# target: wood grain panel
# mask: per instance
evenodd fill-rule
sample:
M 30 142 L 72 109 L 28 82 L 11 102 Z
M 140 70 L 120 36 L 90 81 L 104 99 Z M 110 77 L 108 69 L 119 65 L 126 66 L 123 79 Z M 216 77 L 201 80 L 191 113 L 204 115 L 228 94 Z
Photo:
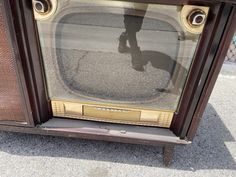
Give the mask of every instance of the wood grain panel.
M 0 4 L 0 120 L 15 121 L 21 122 L 25 122 L 24 112 L 23 111 L 22 104 L 21 95 L 19 87 L 19 83 L 17 77 L 16 64 L 16 59 L 13 51 L 14 51 L 13 47 L 10 42 L 6 20 L 4 12 L 4 8 L 2 4 Z

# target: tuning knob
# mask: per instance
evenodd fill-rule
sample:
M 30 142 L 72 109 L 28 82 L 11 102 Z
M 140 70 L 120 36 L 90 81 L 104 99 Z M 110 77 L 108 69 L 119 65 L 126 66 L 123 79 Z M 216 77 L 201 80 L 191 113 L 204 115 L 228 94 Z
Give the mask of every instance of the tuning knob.
M 52 7 L 50 0 L 34 0 L 33 3 L 35 11 L 40 14 L 43 15 L 47 14 L 51 11 Z
M 204 24 L 206 19 L 206 15 L 207 16 L 206 14 L 203 10 L 199 9 L 195 9 L 191 11 L 187 18 L 189 25 L 193 27 L 198 27 Z

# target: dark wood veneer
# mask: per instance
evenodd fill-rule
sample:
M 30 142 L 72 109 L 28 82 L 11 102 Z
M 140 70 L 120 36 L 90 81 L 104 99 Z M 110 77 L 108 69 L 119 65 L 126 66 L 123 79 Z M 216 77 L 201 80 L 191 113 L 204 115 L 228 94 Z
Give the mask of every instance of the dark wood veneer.
M 203 89 L 201 95 L 198 105 L 194 114 L 192 118 L 192 121 L 188 129 L 187 138 L 188 140 L 192 140 L 195 134 L 200 121 L 204 111 L 207 104 L 212 91 L 219 73 L 223 63 L 229 46 L 236 29 L 236 18 L 236 6 L 234 6 L 226 27 L 225 27 L 224 31 L 224 35 L 222 36 L 221 43 L 220 43 L 214 60 L 211 66 L 211 68 L 206 81 Z
M 37 35 L 37 32 L 35 24 L 34 19 L 32 8 L 32 4 L 31 0 L 25 1 L 14 0 L 10 0 L 11 7 L 12 11 L 12 14 L 15 18 L 14 22 L 15 32 L 17 35 L 17 45 L 18 45 L 21 58 L 24 68 L 23 67 L 24 76 L 27 82 L 26 82 L 30 100 L 31 102 L 31 106 L 35 124 L 41 123 L 47 121 L 51 116 L 50 108 L 48 99 L 43 71 L 42 57 L 41 56 L 40 47 Z
M 192 120 L 193 115 L 198 103 L 199 99 L 201 98 L 201 94 L 206 80 L 208 76 L 209 71 L 213 61 L 215 60 L 215 56 L 219 47 L 220 43 L 222 40 L 222 36 L 224 33 L 225 28 L 227 24 L 227 21 L 230 15 L 232 10 L 232 6 L 228 5 L 224 5 L 222 10 L 217 29 L 216 30 L 214 33 L 214 37 L 212 43 L 209 47 L 209 53 L 207 56 L 201 72 L 199 74 L 199 80 L 196 84 L 195 82 L 196 88 L 196 90 L 192 98 L 192 102 L 189 108 L 188 109 L 187 115 L 185 117 L 185 121 L 182 129 L 180 135 L 181 138 L 185 138 L 190 124 Z
M 214 35 L 217 28 L 219 24 L 220 18 L 222 14 L 221 13 L 224 7 L 224 5 L 220 4 L 216 4 L 211 7 L 208 18 L 208 21 L 203 32 L 198 45 L 191 68 L 186 85 L 186 86 L 182 95 L 182 99 L 180 104 L 179 107 L 179 111 L 175 114 L 174 119 L 172 122 L 171 128 L 176 135 L 179 136 L 183 127 L 183 125 L 186 119 L 186 116 L 192 103 L 194 95 L 198 87 L 198 85 L 203 67 L 210 52 L 210 49 L 213 44 L 213 42 L 215 35 Z
M 0 44 L 1 46 L 1 77 L 1 90 L 6 91 L 1 93 L 1 98 L 4 103 L 3 108 L 1 111 L 2 112 L 8 113 L 8 115 L 2 115 L 1 119 L 0 124 L 17 125 L 32 126 L 33 124 L 30 105 L 28 97 L 28 94 L 25 83 L 25 78 L 22 72 L 22 66 L 21 57 L 19 54 L 18 45 L 16 45 L 16 35 L 14 29 L 13 22 L 13 18 L 11 14 L 10 5 L 8 1 L 1 0 L 0 3 L 1 22 L 1 26 L 0 30 L 2 35 Z
M 203 111 L 206 105 L 211 92 L 223 61 L 224 56 L 231 38 L 236 27 L 236 23 L 232 22 L 236 20 L 236 14 L 234 4 L 236 4 L 236 0 L 148 0 L 144 1 L 147 3 L 153 3 L 177 5 L 189 4 L 210 6 L 210 11 L 208 20 L 195 54 L 194 59 L 185 89 L 183 94 L 181 103 L 172 123 L 171 129 L 178 137 L 192 139 L 195 133 Z M 26 100 L 24 109 L 27 113 L 27 121 L 28 125 L 32 126 L 41 124 L 52 118 L 43 71 L 42 60 L 36 25 L 34 19 L 31 0 L 12 0 L 6 1 L 0 0 L 0 4 L 4 2 L 6 10 L 8 8 L 7 16 L 9 27 L 9 32 L 15 51 L 20 82 L 22 87 L 21 91 L 22 97 Z M 24 127 L 19 127 L 18 124 L 11 124 L 15 126 L 0 125 L 0 129 L 5 130 L 30 133 L 55 135 L 64 136 L 72 136 L 85 138 L 123 142 L 140 143 L 151 144 L 156 145 L 157 143 L 150 140 L 140 140 L 138 136 L 130 138 L 118 137 L 110 135 L 104 136 L 95 131 L 89 134 L 85 132 L 67 131 L 48 129 L 34 127 L 30 128 Z M 143 2 L 143 0 L 130 0 L 134 2 Z M 185 142 L 183 139 L 179 141 Z M 168 143 L 168 138 L 165 142 Z M 9 124 L 9 122 L 4 123 Z

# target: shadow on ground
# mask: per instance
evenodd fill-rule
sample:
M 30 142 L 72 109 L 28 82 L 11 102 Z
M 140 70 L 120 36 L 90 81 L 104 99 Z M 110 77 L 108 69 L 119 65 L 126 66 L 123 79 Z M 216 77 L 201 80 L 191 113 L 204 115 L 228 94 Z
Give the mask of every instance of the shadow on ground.
M 1 132 L 0 137 L 0 151 L 19 156 L 38 156 L 59 157 L 100 161 L 106 161 L 114 163 L 134 164 L 135 165 L 159 167 L 164 167 L 162 163 L 162 152 L 161 148 L 157 147 L 125 144 L 96 141 L 82 140 L 78 139 L 55 137 L 22 134 L 18 133 L 11 133 Z M 235 140 L 223 123 L 212 105 L 208 104 L 202 121 L 197 134 L 192 144 L 185 146 L 180 146 L 176 147 L 173 163 L 170 169 L 189 170 L 193 171 L 203 169 L 232 169 L 236 170 L 236 163 L 225 145 L 225 142 L 234 142 Z

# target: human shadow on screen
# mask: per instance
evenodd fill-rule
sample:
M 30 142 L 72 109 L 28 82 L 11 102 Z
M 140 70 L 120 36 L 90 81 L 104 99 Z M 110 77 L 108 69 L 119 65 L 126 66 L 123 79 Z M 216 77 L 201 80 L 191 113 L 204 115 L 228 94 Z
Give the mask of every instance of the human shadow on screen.
M 175 94 L 180 94 L 182 85 L 180 84 L 186 79 L 187 73 L 188 73 L 186 68 L 178 62 L 178 60 L 173 59 L 173 58 L 166 54 L 161 52 L 148 50 L 144 50 L 140 53 L 142 53 L 142 58 L 141 62 L 144 68 L 149 63 L 151 63 L 152 67 L 153 67 L 160 70 L 166 71 L 169 73 L 170 79 L 166 87 L 172 82 L 172 88 L 168 88 L 161 89 L 157 88 L 157 91 L 170 93 Z

